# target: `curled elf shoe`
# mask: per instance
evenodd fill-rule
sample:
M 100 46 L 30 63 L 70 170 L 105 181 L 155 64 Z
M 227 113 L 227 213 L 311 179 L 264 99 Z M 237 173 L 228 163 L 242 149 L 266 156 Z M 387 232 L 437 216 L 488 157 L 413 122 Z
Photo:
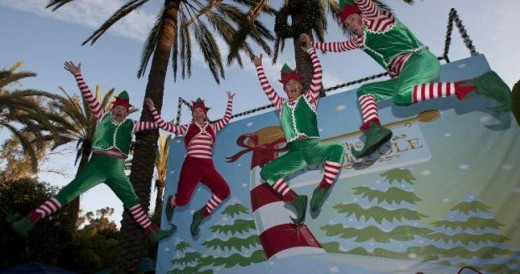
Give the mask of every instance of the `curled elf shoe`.
M 11 227 L 19 236 L 24 237 L 24 238 L 28 236 L 29 231 L 32 229 L 33 225 L 32 221 L 31 223 L 31 218 L 28 214 L 28 216 L 24 217 L 23 218 L 11 223 Z
M 14 222 L 19 220 L 22 219 L 23 216 L 21 214 L 17 213 L 6 213 L 6 216 L 5 221 L 10 224 L 14 223 Z
M 322 187 L 322 188 L 318 186 L 314 190 L 311 198 L 310 205 L 311 212 L 314 213 L 318 212 L 323 204 L 328 192 L 330 189 L 330 187 Z
M 360 158 L 368 156 L 374 152 L 383 144 L 390 140 L 392 136 L 392 131 L 381 125 L 374 123 L 370 123 L 370 129 L 362 131 L 365 138 L 364 147 L 359 152 L 353 148 L 351 150 L 352 155 L 356 158 Z
M 190 228 L 191 235 L 194 237 L 198 235 L 200 231 L 200 228 L 199 228 L 202 222 L 207 216 L 206 216 L 202 214 L 203 209 L 196 211 L 193 215 L 192 222 Z
M 489 71 L 473 79 L 466 81 L 457 83 L 458 87 L 474 86 L 474 93 L 488 97 L 496 101 L 501 104 L 494 107 L 488 108 L 492 111 L 496 113 L 505 113 L 511 111 L 512 102 L 512 98 L 511 91 L 507 84 L 493 71 Z M 457 94 L 458 98 L 460 99 L 464 98 L 467 94 Z
M 174 224 L 170 229 L 166 230 L 160 230 L 154 222 L 150 226 L 145 229 L 145 233 L 150 241 L 150 242 L 154 243 L 158 242 L 163 239 L 168 237 L 174 233 L 176 232 L 177 228 Z
M 305 217 L 306 213 L 308 197 L 305 195 L 299 195 L 295 197 L 294 196 L 294 200 L 287 203 L 295 209 L 296 217 L 297 218 L 295 218 L 290 217 L 294 224 L 298 224 L 302 223 Z
M 27 237 L 29 232 L 40 219 L 41 219 L 41 215 L 37 213 L 33 211 L 26 216 L 22 218 L 21 219 L 19 214 L 13 214 L 9 215 L 6 219 L 10 225 L 13 230 L 14 231 L 20 236 L 25 238 L 26 237 Z

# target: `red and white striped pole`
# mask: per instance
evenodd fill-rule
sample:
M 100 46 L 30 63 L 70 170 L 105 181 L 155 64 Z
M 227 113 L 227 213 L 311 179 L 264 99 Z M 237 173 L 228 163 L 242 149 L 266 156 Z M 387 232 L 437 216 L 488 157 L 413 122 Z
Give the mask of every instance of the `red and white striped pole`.
M 324 250 L 306 225 L 295 225 L 292 223 L 291 216 L 294 218 L 296 214 L 293 210 L 285 207 L 286 204 L 272 188 L 272 187 L 263 182 L 260 176 L 261 167 L 278 157 L 278 152 L 286 149 L 279 147 L 285 143 L 285 139 L 281 127 L 277 126 L 273 126 L 263 128 L 253 133 L 242 134 L 237 140 L 237 145 L 245 149 L 226 159 L 229 163 L 238 160 L 244 153 L 252 152 L 252 156 L 250 176 L 250 193 L 253 215 L 261 243 L 267 258 L 280 258 L 298 255 L 326 253 Z
M 259 237 L 267 258 L 280 258 L 298 255 L 309 254 L 316 254 L 325 253 L 325 251 L 313 235 L 307 226 L 303 224 L 297 225 L 293 224 L 290 217 L 296 217 L 294 211 L 285 207 L 285 203 L 272 188 L 261 180 L 260 175 L 260 167 L 254 167 L 251 171 L 250 181 L 251 191 L 250 191 L 253 214 L 256 226 L 259 233 Z

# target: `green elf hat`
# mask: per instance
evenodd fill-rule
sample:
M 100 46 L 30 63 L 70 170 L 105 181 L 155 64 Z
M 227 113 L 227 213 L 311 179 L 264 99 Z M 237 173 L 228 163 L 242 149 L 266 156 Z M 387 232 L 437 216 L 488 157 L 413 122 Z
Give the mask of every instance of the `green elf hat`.
M 348 17 L 349 16 L 353 14 L 361 14 L 361 10 L 359 8 L 355 3 L 353 0 L 339 0 L 340 11 L 337 15 L 341 18 L 341 22 L 344 22 Z
M 114 107 L 119 105 L 122 106 L 126 107 L 128 110 L 130 107 L 134 107 L 129 103 L 129 96 L 126 90 L 121 91 L 118 96 L 117 95 L 115 101 L 112 102 L 112 106 Z
M 203 110 L 206 115 L 210 108 L 206 107 L 204 102 L 205 101 L 200 98 L 198 98 L 194 103 L 192 100 L 192 110 L 195 110 L 197 108 L 201 108 Z
M 303 76 L 299 74 L 298 74 L 296 70 L 292 70 L 287 64 L 284 64 L 281 71 L 281 80 L 278 81 L 280 82 L 285 86 L 286 83 L 291 80 L 295 80 L 301 83 L 303 82 Z

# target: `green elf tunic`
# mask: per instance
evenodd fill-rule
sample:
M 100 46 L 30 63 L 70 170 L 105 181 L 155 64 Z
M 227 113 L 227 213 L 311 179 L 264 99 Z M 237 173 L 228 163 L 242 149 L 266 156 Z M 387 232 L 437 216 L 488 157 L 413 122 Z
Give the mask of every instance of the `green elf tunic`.
M 93 151 L 104 151 L 104 154 L 97 153 L 93 153 L 91 158 L 85 167 L 72 182 L 65 186 L 55 197 L 59 202 L 63 205 L 71 201 L 89 189 L 101 183 L 108 185 L 111 189 L 123 203 L 126 208 L 130 208 L 139 202 L 132 185 L 124 172 L 124 163 L 130 149 L 134 124 L 133 120 L 127 119 L 120 123 L 113 121 L 112 114 L 107 112 L 98 124 L 94 135 L 93 146 Z M 107 156 L 112 151 L 116 155 L 123 155 L 119 158 L 112 156 Z
M 291 106 L 287 99 L 283 102 L 280 114 L 280 119 L 281 125 L 288 143 L 288 152 L 274 160 L 263 168 L 260 173 L 262 178 L 267 182 L 272 185 L 278 180 L 301 170 L 310 165 L 323 165 L 325 161 L 340 162 L 343 160 L 344 147 L 335 143 L 325 143 L 320 141 L 319 131 L 317 125 L 316 108 L 310 103 L 305 95 L 301 95 Z
M 366 84 L 360 87 L 357 92 L 358 96 L 369 94 L 374 95 L 377 101 L 389 99 L 393 99 L 396 105 L 406 106 L 412 104 L 412 97 L 413 87 L 419 84 L 433 82 L 439 80 L 440 70 L 440 64 L 438 60 L 413 34 L 409 29 L 394 17 L 395 22 L 390 28 L 385 31 L 373 31 L 368 28 L 364 27 L 364 43 L 363 50 L 379 64 L 392 73 L 391 63 L 401 56 L 406 56 L 408 59 L 397 75 L 391 75 L 396 77 L 392 79 L 384 81 Z M 406 54 L 412 54 L 407 57 Z

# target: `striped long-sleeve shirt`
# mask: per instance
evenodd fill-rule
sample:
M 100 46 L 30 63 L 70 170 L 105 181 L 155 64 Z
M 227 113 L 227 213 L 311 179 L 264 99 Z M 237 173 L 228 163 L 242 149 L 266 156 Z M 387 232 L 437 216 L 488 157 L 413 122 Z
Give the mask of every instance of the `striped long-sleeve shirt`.
M 93 95 L 89 87 L 85 82 L 81 73 L 74 74 L 74 76 L 82 95 L 86 101 L 89 107 L 92 111 L 96 119 L 96 125 L 100 122 L 103 117 L 105 113 L 105 110 L 98 101 Z M 135 132 L 143 131 L 144 130 L 155 129 L 160 128 L 158 124 L 154 122 L 144 121 L 134 121 L 134 125 L 133 130 Z
M 151 111 L 155 121 L 159 126 L 161 128 L 167 131 L 181 135 L 186 136 L 191 126 L 195 125 L 200 131 L 189 141 L 189 145 L 187 147 L 187 151 L 186 156 L 197 158 L 212 159 L 214 142 L 215 142 L 208 131 L 207 127 L 211 127 L 211 128 L 215 134 L 224 128 L 229 122 L 232 112 L 232 99 L 228 98 L 227 105 L 224 117 L 221 119 L 212 123 L 199 124 L 194 122 L 190 124 L 182 125 L 178 126 L 171 122 L 165 122 L 154 107 Z
M 310 48 L 308 51 L 309 55 L 310 55 L 313 68 L 313 75 L 309 89 L 309 91 L 303 94 L 308 102 L 309 102 L 316 108 L 321 88 L 322 78 L 322 69 L 321 64 L 317 56 L 314 48 Z M 283 100 L 272 87 L 267 79 L 262 65 L 256 66 L 257 74 L 260 83 L 263 89 L 271 103 L 272 103 L 279 113 L 282 108 Z
M 362 20 L 364 27 L 373 32 L 384 32 L 390 29 L 395 24 L 395 18 L 391 12 L 387 10 L 379 8 L 378 4 L 370 0 L 354 0 L 361 11 Z M 326 51 L 341 52 L 365 47 L 365 43 L 364 36 L 359 36 L 355 35 L 351 39 L 341 42 L 330 42 L 322 43 L 313 41 L 311 46 Z M 407 52 L 396 57 L 388 66 L 388 71 L 391 77 L 395 77 L 399 75 L 404 65 L 413 53 Z

